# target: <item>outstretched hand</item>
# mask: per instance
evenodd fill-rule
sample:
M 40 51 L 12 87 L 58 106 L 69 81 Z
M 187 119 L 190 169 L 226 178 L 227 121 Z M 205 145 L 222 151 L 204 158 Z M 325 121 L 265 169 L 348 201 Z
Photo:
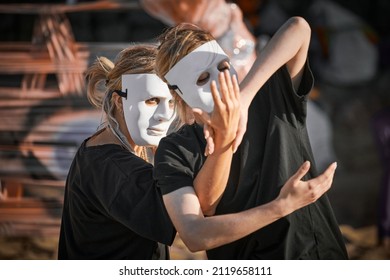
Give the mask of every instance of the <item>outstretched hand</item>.
M 287 181 L 281 190 L 279 195 L 277 199 L 284 200 L 284 206 L 285 215 L 289 214 L 293 212 L 298 209 L 308 205 L 314 202 L 319 198 L 327 191 L 329 190 L 332 184 L 335 172 L 337 165 L 334 161 L 324 172 L 317 177 L 311 179 L 307 181 L 303 181 L 302 178 L 306 175 L 310 168 L 310 163 L 311 162 L 307 161 L 302 164 L 298 171 Z

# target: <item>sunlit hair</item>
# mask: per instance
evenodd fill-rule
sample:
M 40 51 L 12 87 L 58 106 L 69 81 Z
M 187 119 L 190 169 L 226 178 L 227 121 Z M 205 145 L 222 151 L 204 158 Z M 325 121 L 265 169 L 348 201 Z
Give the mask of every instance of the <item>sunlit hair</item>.
M 156 73 L 163 81 L 167 82 L 164 76 L 165 76 L 172 67 L 182 58 L 200 46 L 210 41 L 215 40 L 212 35 L 193 24 L 185 23 L 181 23 L 173 27 L 167 29 L 164 33 L 159 36 L 159 45 L 155 63 L 156 69 Z M 180 119 L 180 124 L 187 123 L 190 121 L 187 117 L 186 111 L 188 107 L 181 99 L 181 102 L 177 102 L 178 109 L 177 113 Z M 171 91 L 172 95 L 174 95 L 176 100 L 180 98 L 172 89 Z
M 133 149 L 124 134 L 119 128 L 119 122 L 114 118 L 116 110 L 123 110 L 116 107 L 113 96 L 113 90 L 122 90 L 122 75 L 127 74 L 143 74 L 155 73 L 155 59 L 157 52 L 156 46 L 150 45 L 133 45 L 125 49 L 119 53 L 114 62 L 105 57 L 98 57 L 92 65 L 86 70 L 86 77 L 88 81 L 87 96 L 90 103 L 97 108 L 103 110 L 105 114 L 106 120 L 102 127 L 109 127 L 123 145 L 130 151 L 147 160 L 147 151 L 146 147 L 136 147 Z

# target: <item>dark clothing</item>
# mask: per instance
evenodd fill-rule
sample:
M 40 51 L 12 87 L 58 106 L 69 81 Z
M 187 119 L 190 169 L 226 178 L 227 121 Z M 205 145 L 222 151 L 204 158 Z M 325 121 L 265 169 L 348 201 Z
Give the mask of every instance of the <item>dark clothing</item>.
M 240 147 L 233 157 L 231 171 L 227 187 L 215 213 L 222 214 L 238 212 L 269 202 L 277 197 L 282 186 L 298 169 L 305 160 L 309 160 L 313 166 L 304 180 L 317 176 L 305 123 L 306 117 L 306 101 L 313 84 L 313 77 L 307 64 L 298 92 L 294 91 L 287 68 L 283 67 L 272 76 L 257 94 L 249 108 L 247 130 Z M 301 209 L 242 239 L 208 251 L 208 259 L 347 259 L 347 254 L 339 228 L 326 195 L 315 203 Z M 193 181 L 206 159 L 203 154 L 206 144 L 201 126 L 195 124 L 182 127 L 178 132 L 168 136 L 160 142 L 155 159 L 155 177 L 159 188 L 165 194 L 185 186 L 193 186 Z
M 374 137 L 375 138 L 383 170 L 382 177 L 381 186 L 379 192 L 379 202 L 378 225 L 378 234 L 379 240 L 390 237 L 390 133 L 389 135 L 390 127 L 390 108 L 386 108 L 376 113 L 372 118 L 371 123 Z
M 160 192 L 156 187 L 152 175 L 153 166 L 120 146 L 114 144 L 86 147 L 87 138 L 82 144 L 74 158 L 67 178 L 60 235 L 58 259 L 167 259 L 169 255 L 166 247 L 157 243 L 171 244 L 175 235 L 175 231 L 163 204 Z

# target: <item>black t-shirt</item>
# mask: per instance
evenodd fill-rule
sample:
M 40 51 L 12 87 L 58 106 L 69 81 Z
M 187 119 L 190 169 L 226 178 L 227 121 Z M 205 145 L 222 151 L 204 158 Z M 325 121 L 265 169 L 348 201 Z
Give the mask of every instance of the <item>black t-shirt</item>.
M 85 145 L 87 139 L 82 144 L 74 158 L 67 178 L 60 235 L 58 259 L 163 259 L 170 258 L 166 246 L 159 243 L 171 244 L 175 235 L 175 231 L 163 204 L 161 195 L 153 179 L 153 166 L 118 145 L 111 144 L 87 147 Z
M 228 184 L 216 211 L 216 215 L 242 211 L 268 202 L 276 198 L 285 182 L 294 174 L 305 160 L 310 160 L 312 166 L 305 180 L 319 175 L 316 170 L 305 123 L 307 96 L 313 85 L 313 77 L 307 63 L 298 92 L 294 91 L 288 71 L 285 66 L 279 69 L 267 82 L 256 95 L 249 108 L 247 130 L 238 151 L 234 154 Z M 315 203 L 301 209 L 241 239 L 226 245 L 207 251 L 209 259 L 347 259 L 347 254 L 339 228 L 326 195 L 324 195 Z M 159 188 L 165 194 L 185 186 L 193 186 L 193 181 L 206 159 L 203 154 L 206 144 L 201 127 L 196 124 L 183 126 L 179 131 L 168 136 L 161 141 L 155 157 L 155 177 Z

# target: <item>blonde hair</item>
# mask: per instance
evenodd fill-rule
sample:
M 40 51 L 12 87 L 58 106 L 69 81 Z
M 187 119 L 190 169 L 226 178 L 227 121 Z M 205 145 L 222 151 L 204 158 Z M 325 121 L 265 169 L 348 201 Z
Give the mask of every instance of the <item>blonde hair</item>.
M 108 126 L 125 148 L 146 160 L 147 160 L 147 151 L 146 147 L 138 147 L 133 150 L 128 140 L 119 128 L 119 124 L 115 117 L 115 112 L 117 108 L 114 101 L 113 94 L 114 90 L 121 90 L 122 84 L 121 76 L 125 74 L 155 73 L 155 59 L 157 52 L 156 46 L 150 45 L 141 44 L 130 46 L 119 53 L 114 62 L 105 57 L 98 57 L 92 65 L 86 70 L 86 77 L 88 81 L 87 96 L 90 103 L 98 109 L 102 109 L 105 114 L 106 120 L 104 127 Z
M 156 73 L 163 81 L 167 82 L 165 76 L 172 67 L 186 55 L 205 43 L 216 39 L 212 35 L 193 24 L 185 23 L 181 23 L 173 27 L 167 29 L 159 38 L 159 45 L 155 63 Z M 179 125 L 190 122 L 186 113 L 188 106 L 181 99 L 177 103 L 178 110 L 177 113 L 180 120 Z M 178 100 L 179 96 L 171 89 L 171 94 L 175 96 L 175 100 Z

